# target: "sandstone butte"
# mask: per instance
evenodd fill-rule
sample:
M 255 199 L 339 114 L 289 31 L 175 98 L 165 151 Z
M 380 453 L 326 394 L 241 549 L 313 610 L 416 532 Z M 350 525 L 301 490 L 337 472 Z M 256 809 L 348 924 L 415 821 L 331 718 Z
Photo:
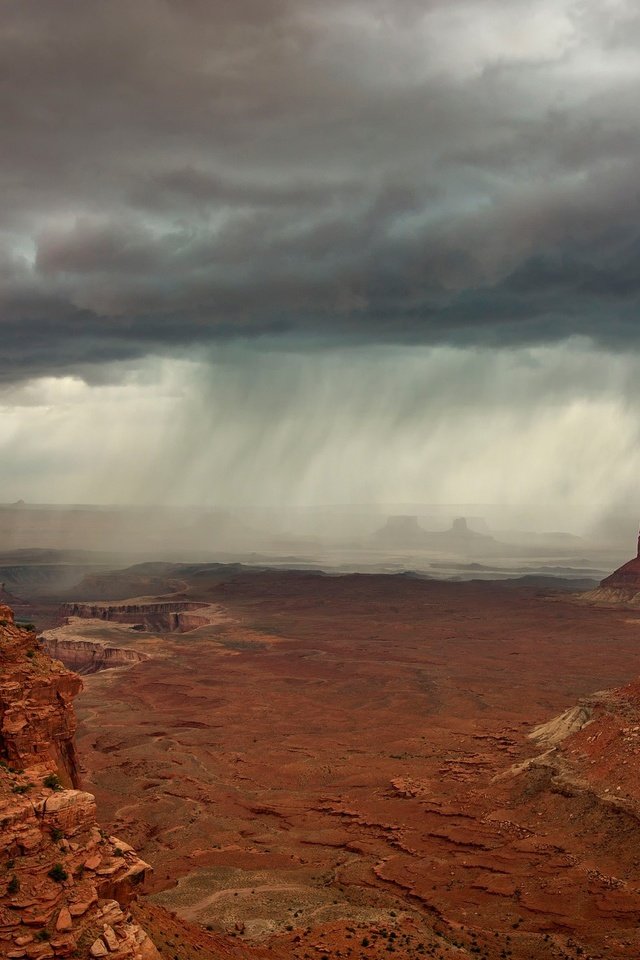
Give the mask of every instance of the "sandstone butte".
M 129 845 L 99 830 L 94 797 L 80 789 L 74 741 L 75 723 L 72 700 L 81 688 L 81 679 L 38 649 L 35 634 L 16 625 L 10 607 L 0 606 L 0 955 L 15 960 L 41 960 L 66 956 L 110 957 L 114 960 L 153 960 L 159 956 L 155 946 L 127 908 L 149 869 Z
M 640 535 L 639 533 L 637 555 L 617 569 L 609 576 L 602 580 L 598 588 L 584 595 L 583 601 L 589 603 L 621 605 L 632 607 L 640 606 Z
M 640 556 L 636 556 L 615 571 L 601 582 L 601 587 L 606 587 L 623 590 L 629 590 L 635 594 L 640 593 Z

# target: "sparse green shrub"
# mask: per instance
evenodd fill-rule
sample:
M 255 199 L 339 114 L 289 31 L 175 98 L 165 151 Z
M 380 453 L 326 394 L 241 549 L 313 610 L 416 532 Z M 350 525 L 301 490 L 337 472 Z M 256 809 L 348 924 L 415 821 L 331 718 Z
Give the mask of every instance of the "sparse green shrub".
M 50 934 L 46 929 L 42 929 L 36 933 L 36 940 L 43 942 L 44 941 L 48 941 L 50 938 Z
M 15 784 L 12 788 L 12 792 L 18 794 L 23 794 L 27 793 L 31 786 L 31 784 Z
M 52 774 L 47 775 L 43 781 L 43 785 L 47 788 L 54 790 L 62 790 L 62 785 L 57 774 L 52 773 Z
M 52 828 L 51 833 L 51 837 L 54 842 L 58 842 L 64 838 L 64 833 L 61 829 L 57 828 Z
M 53 880 L 60 883 L 68 879 L 68 874 L 61 863 L 56 863 L 48 872 L 48 876 Z
M 20 881 L 14 874 L 9 883 L 7 888 L 7 892 L 11 895 L 14 895 L 18 893 L 20 889 Z

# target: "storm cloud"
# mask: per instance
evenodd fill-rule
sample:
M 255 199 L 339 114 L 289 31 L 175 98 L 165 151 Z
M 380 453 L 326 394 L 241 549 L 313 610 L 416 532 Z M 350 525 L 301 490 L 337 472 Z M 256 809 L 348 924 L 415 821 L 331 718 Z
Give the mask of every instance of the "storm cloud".
M 583 340 L 560 344 L 495 351 L 444 346 L 343 348 L 306 354 L 248 351 L 240 345 L 219 345 L 214 356 L 198 361 L 153 360 L 120 366 L 117 382 L 89 384 L 76 377 L 50 377 L 7 388 L 0 398 L 0 486 L 8 500 L 187 505 L 202 504 L 240 510 L 248 506 L 289 509 L 317 504 L 499 504 L 503 507 L 553 506 L 559 523 L 579 532 L 613 509 L 634 509 L 640 468 L 640 358 L 635 355 L 602 355 Z
M 282 0 L 91 2 L 5 4 L 0 15 L 0 90 L 2 214 L 0 226 L 0 374 L 5 381 L 65 373 L 101 378 L 127 360 L 160 354 L 186 356 L 213 343 L 231 340 L 274 343 L 301 350 L 381 343 L 517 346 L 549 342 L 580 334 L 615 349 L 637 342 L 640 259 L 639 125 L 640 15 L 632 2 L 441 0 Z
M 318 0 L 67 0 L 63 2 L 4 3 L 0 12 L 0 186 L 0 500 L 288 506 L 322 503 L 450 503 L 555 504 L 562 522 L 578 515 L 583 526 L 620 508 L 636 510 L 640 411 L 640 205 L 639 170 L 640 12 L 631 0 Z

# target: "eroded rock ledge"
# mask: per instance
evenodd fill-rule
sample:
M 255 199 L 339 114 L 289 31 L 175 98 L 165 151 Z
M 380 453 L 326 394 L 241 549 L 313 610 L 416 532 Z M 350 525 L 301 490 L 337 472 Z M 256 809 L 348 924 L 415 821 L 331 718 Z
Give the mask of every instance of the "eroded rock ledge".
M 141 600 L 137 602 L 129 602 L 121 604 L 87 603 L 72 603 L 63 605 L 61 612 L 67 618 L 73 617 L 142 625 L 146 630 L 158 632 L 187 632 L 215 622 L 219 619 L 219 606 L 201 602 L 178 600 Z
M 40 639 L 41 646 L 53 658 L 61 661 L 65 666 L 81 675 L 89 675 L 103 670 L 132 665 L 149 659 L 148 655 L 131 649 L 116 647 L 103 643 L 92 641 L 67 639 L 58 635 L 60 631 L 55 629 L 44 632 Z
M 97 822 L 94 796 L 80 789 L 74 744 L 75 720 L 71 699 L 81 690 L 81 680 L 47 655 L 38 646 L 35 634 L 16 626 L 10 608 L 0 606 L 0 955 L 15 960 L 45 960 L 60 957 L 111 957 L 115 960 L 155 960 L 160 956 L 152 942 L 127 909 L 150 868 L 129 845 L 101 831 Z

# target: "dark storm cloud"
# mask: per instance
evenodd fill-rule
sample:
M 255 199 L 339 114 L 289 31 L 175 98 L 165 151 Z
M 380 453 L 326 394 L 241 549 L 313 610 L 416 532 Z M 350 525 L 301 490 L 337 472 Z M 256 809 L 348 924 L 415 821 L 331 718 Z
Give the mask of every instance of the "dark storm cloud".
M 632 3 L 499 2 L 495 0 L 411 2 L 407 0 L 253 0 L 42 3 L 4 4 L 0 16 L 0 92 L 2 216 L 0 223 L 0 350 L 4 378 L 79 369 L 159 352 L 179 352 L 222 338 L 270 338 L 310 344 L 368 342 L 532 343 L 583 333 L 609 345 L 635 341 L 639 298 L 640 198 L 637 182 L 640 136 L 636 115 L 640 67 L 640 19 Z

